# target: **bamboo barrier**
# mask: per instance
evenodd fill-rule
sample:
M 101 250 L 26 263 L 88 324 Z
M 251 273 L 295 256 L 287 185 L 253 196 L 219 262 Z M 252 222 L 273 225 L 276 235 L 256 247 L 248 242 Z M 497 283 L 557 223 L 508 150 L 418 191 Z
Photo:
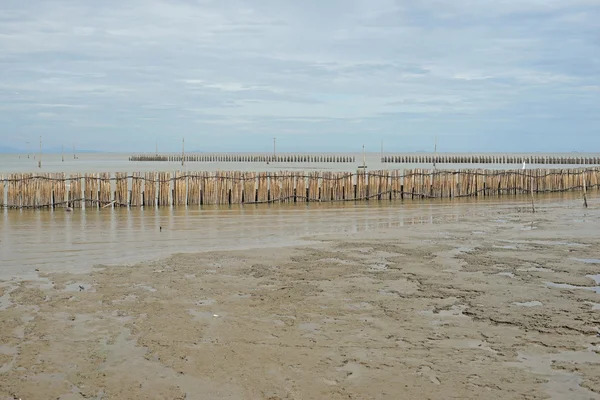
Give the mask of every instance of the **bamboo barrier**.
M 531 155 L 508 156 L 492 155 L 470 155 L 466 156 L 437 154 L 439 155 L 390 155 L 381 157 L 380 161 L 385 164 L 391 163 L 412 164 L 510 164 L 521 164 L 525 163 L 531 165 L 600 165 L 600 157 L 596 156 L 592 157 L 575 157 Z
M 326 155 L 304 154 L 263 155 L 231 154 L 189 154 L 183 155 L 147 154 L 131 155 L 128 161 L 137 162 L 210 162 L 227 163 L 231 162 L 238 163 L 256 163 L 258 162 L 269 163 L 355 163 L 355 157 L 348 155 Z
M 363 200 L 391 200 L 437 198 L 456 198 L 470 196 L 496 196 L 600 189 L 600 167 L 583 169 L 484 170 L 480 169 L 450 170 L 384 170 L 370 171 L 360 170 L 355 173 L 339 172 L 311 172 L 307 174 L 289 171 L 261 173 L 232 171 L 228 172 L 192 172 L 185 174 L 181 172 L 153 172 L 128 174 L 123 172 L 113 174 L 104 173 L 70 174 L 68 178 L 64 173 L 26 174 L 15 173 L 0 177 L 0 206 L 7 208 L 34 208 L 55 207 L 92 208 L 96 207 L 181 206 L 264 203 L 283 202 L 325 202 Z M 114 181 L 114 191 L 110 188 Z

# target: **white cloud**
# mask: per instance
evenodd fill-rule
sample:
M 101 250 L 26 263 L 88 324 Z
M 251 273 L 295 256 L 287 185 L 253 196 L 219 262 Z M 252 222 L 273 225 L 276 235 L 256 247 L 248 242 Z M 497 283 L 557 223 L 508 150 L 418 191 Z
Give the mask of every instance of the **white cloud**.
M 80 0 L 4 0 L 0 6 L 0 123 L 15 130 L 30 129 L 32 135 L 47 134 L 58 142 L 96 133 L 116 141 L 125 132 L 140 137 L 165 135 L 172 130 L 187 135 L 190 143 L 206 141 L 206 130 L 199 134 L 198 124 L 216 127 L 213 134 L 237 141 L 240 148 L 260 136 L 271 137 L 273 132 L 284 131 L 311 136 L 318 130 L 333 144 L 346 132 L 367 131 L 383 136 L 406 126 L 405 134 L 419 132 L 492 137 L 523 129 L 548 132 L 547 124 L 536 122 L 536 114 L 578 122 L 581 134 L 594 135 L 599 112 L 582 113 L 600 102 L 598 44 L 600 8 L 596 0 L 455 1 L 345 0 L 286 2 L 271 0 L 234 0 L 226 2 L 207 0 L 133 0 L 125 2 Z M 53 115 L 45 109 L 61 114 L 48 125 L 34 124 L 29 118 Z M 549 129 L 557 144 L 562 140 L 558 124 Z M 254 139 L 244 139 L 250 130 Z M 503 127 L 495 123 L 508 120 Z

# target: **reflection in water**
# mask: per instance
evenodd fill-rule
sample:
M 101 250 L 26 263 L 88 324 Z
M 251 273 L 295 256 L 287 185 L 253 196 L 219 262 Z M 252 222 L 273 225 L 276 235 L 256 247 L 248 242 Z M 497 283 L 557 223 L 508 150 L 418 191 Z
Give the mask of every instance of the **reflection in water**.
M 317 203 L 232 206 L 219 207 L 103 209 L 76 210 L 68 213 L 63 210 L 4 210 L 0 215 L 0 279 L 30 274 L 38 267 L 42 272 L 63 270 L 84 271 L 97 264 L 127 263 L 147 259 L 164 257 L 177 252 L 193 252 L 223 249 L 277 246 L 297 243 L 299 238 L 316 234 L 366 231 L 381 228 L 396 228 L 419 224 L 459 221 L 461 215 L 472 213 L 474 208 L 494 204 L 509 205 L 511 200 L 494 198 L 486 200 L 465 199 L 420 201 L 321 204 Z M 519 204 L 529 201 L 525 198 L 512 197 Z

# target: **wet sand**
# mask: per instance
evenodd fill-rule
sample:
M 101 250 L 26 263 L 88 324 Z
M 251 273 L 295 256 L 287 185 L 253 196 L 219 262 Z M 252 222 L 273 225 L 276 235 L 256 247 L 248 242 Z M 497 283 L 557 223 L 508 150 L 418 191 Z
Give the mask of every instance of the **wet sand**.
M 15 276 L 0 283 L 0 399 L 312 399 L 600 399 L 600 390 L 600 256 L 600 202 L 597 197 L 589 200 L 590 208 L 584 210 L 579 199 L 538 203 L 535 215 L 527 204 L 491 204 L 471 208 L 458 218 L 452 213 L 436 214 L 436 224 L 395 225 L 360 231 L 307 236 L 296 245 L 174 255 L 162 260 L 140 262 L 132 266 L 98 266 L 84 273 L 39 271 L 37 278 Z

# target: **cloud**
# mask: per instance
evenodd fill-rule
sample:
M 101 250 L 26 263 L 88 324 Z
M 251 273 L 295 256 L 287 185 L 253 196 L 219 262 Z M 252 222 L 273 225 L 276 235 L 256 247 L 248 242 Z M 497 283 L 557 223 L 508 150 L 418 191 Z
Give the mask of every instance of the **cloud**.
M 187 145 L 200 148 L 207 143 L 230 143 L 232 150 L 255 149 L 278 133 L 288 138 L 289 151 L 333 148 L 341 142 L 359 148 L 367 131 L 374 141 L 383 140 L 402 149 L 408 141 L 420 148 L 435 135 L 455 138 L 455 146 L 466 150 L 535 150 L 538 142 L 523 140 L 544 133 L 547 143 L 559 150 L 573 137 L 569 125 L 577 127 L 578 142 L 599 146 L 600 62 L 600 4 L 595 0 L 456 1 L 346 0 L 284 2 L 273 0 L 131 0 L 126 2 L 79 0 L 3 0 L 0 9 L 0 121 L 7 130 L 33 136 L 43 135 L 55 145 L 77 139 L 83 147 L 104 145 L 97 138 L 106 138 L 106 150 L 114 150 L 121 139 L 124 151 L 152 150 L 156 137 L 185 136 Z M 19 144 L 15 137 L 0 132 L 0 138 L 17 148 Z M 318 137 L 319 141 L 296 139 Z M 286 140 L 279 144 L 284 152 Z

